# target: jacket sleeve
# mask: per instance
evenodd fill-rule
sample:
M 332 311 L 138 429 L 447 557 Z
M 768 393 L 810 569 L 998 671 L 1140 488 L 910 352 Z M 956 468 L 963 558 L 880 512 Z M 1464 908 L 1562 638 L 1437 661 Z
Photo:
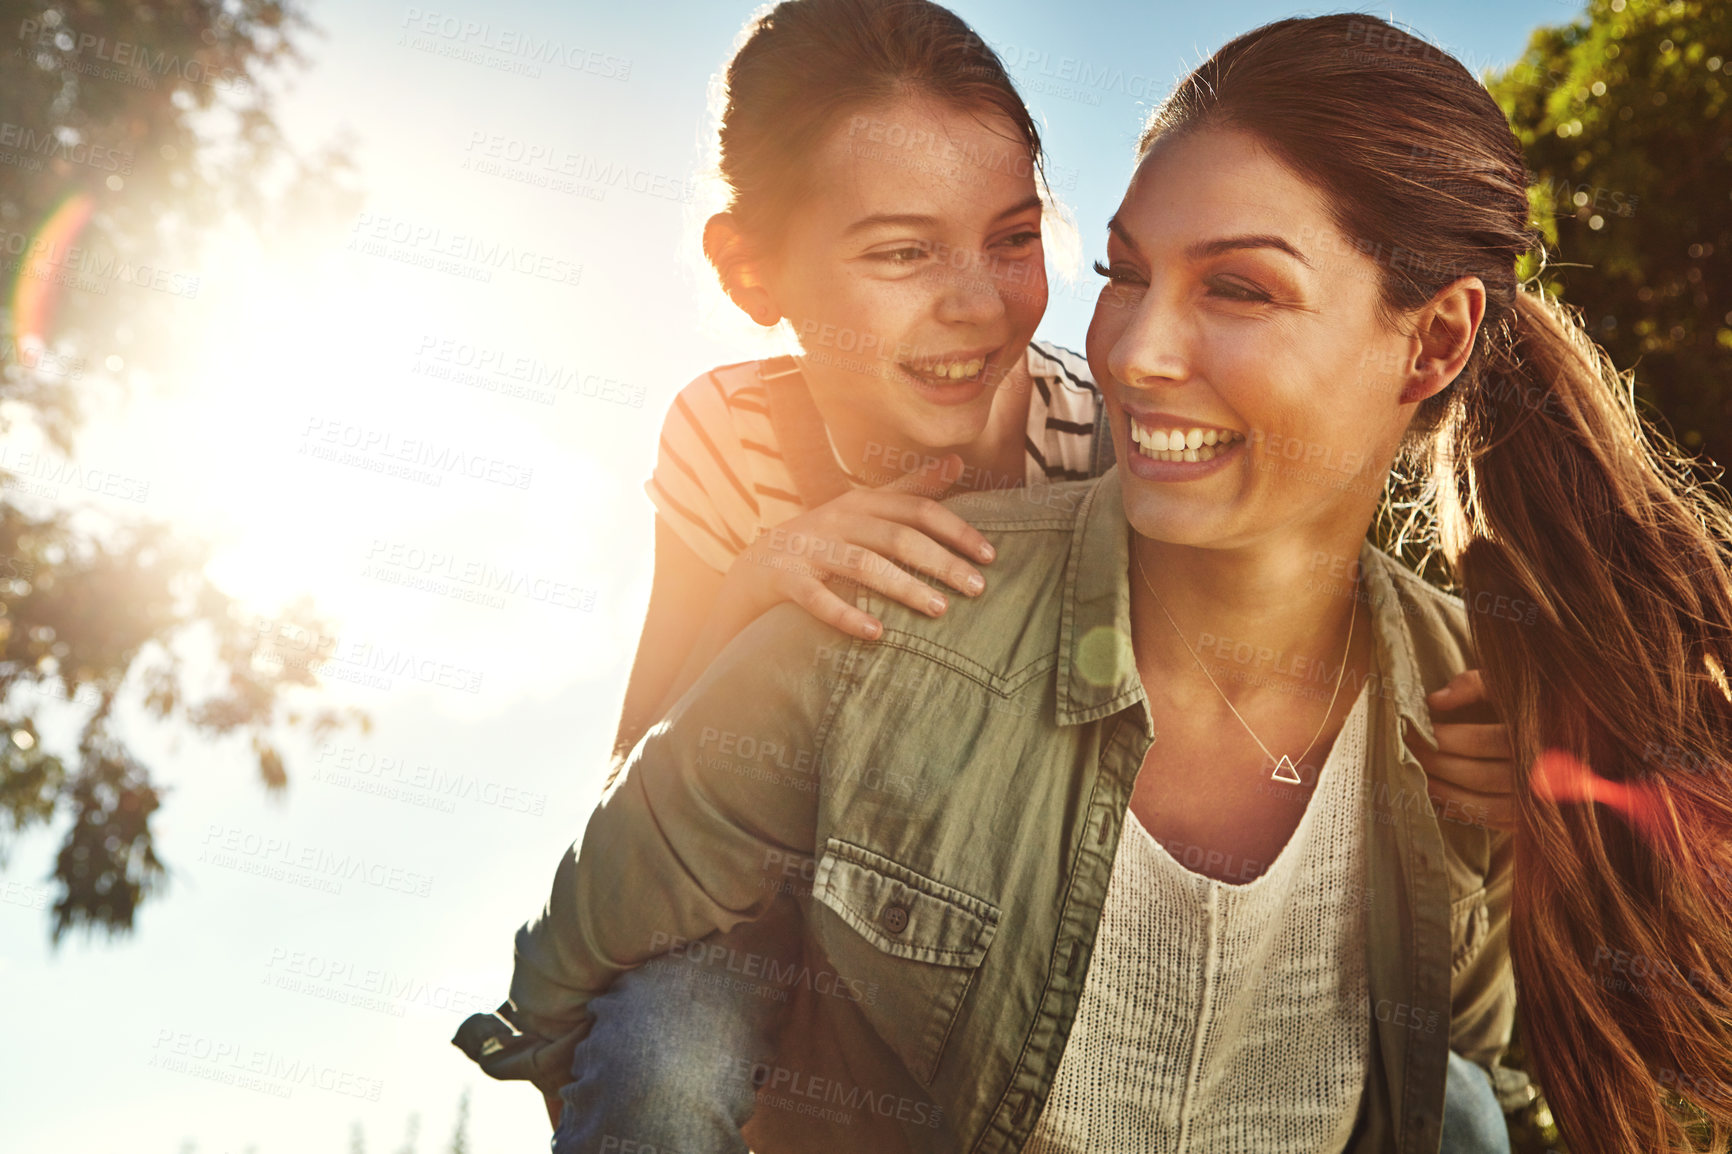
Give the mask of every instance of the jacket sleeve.
M 589 1030 L 587 1004 L 621 973 L 677 946 L 757 917 L 772 904 L 786 853 L 813 854 L 821 728 L 840 679 L 833 672 L 849 641 L 793 605 L 780 605 L 757 620 L 730 643 L 664 720 L 643 737 L 617 780 L 591 815 L 583 836 L 560 860 L 544 909 L 517 931 L 509 997 L 494 1015 L 474 1015 L 452 1040 L 494 1078 L 530 1080 L 553 1092 L 568 1081 L 572 1052 Z

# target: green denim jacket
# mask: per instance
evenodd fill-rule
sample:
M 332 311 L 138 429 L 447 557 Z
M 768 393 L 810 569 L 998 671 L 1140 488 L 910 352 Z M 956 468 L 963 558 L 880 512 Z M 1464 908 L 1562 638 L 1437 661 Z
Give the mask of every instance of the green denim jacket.
M 959 497 L 948 503 L 996 545 L 988 593 L 932 620 L 862 590 L 857 600 L 887 626 L 878 642 L 849 640 L 790 604 L 773 609 L 734 640 L 664 721 L 648 733 L 558 869 L 545 911 L 519 931 L 503 1034 L 455 1039 L 488 1073 L 557 1089 L 589 1024 L 585 1006 L 620 973 L 669 949 L 793 905 L 805 963 L 832 979 L 799 983 L 774 1071 L 760 1071 L 757 1149 L 1017 1151 L 1027 1139 L 1052 1084 L 1079 1002 L 1134 779 L 1155 733 L 1130 648 L 1128 527 L 1116 468 L 1097 480 Z M 1372 1052 L 1351 1151 L 1432 1154 L 1438 1149 L 1448 1050 L 1494 1068 L 1509 1040 L 1516 994 L 1506 945 L 1513 851 L 1509 835 L 1437 814 L 1403 732 L 1436 746 L 1423 696 L 1472 664 L 1465 607 L 1366 542 L 1358 559 L 1374 637 L 1365 822 L 1367 851 L 1366 904 Z M 809 856 L 811 887 L 782 900 L 788 861 Z M 1347 589 L 1348 574 L 1323 564 L 1318 577 Z

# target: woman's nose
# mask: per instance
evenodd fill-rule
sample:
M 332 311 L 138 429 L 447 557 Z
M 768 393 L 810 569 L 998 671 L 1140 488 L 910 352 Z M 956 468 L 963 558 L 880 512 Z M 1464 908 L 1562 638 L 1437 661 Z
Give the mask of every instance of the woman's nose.
M 1152 289 L 1133 304 L 1116 305 L 1102 300 L 1100 308 L 1123 307 L 1128 314 L 1109 351 L 1108 365 L 1116 380 L 1129 387 L 1150 388 L 1183 383 L 1190 375 L 1187 345 L 1191 326 L 1181 310 Z

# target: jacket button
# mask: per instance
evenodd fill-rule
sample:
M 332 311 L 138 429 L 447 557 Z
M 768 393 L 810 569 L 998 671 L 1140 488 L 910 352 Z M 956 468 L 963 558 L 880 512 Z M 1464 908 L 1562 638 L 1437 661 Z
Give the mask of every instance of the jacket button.
M 908 911 L 905 906 L 893 904 L 886 907 L 881 915 L 881 919 L 884 926 L 890 933 L 895 934 L 901 933 L 906 927 L 908 922 Z

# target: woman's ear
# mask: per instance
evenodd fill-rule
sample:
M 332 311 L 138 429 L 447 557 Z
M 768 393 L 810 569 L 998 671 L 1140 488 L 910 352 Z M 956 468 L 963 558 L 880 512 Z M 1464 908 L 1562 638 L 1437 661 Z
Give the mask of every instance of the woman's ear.
M 769 328 L 778 323 L 782 314 L 760 274 L 760 260 L 730 213 L 718 213 L 708 219 L 703 234 L 703 245 L 706 256 L 716 270 L 730 299 L 759 325 Z
M 1413 315 L 1414 335 L 1418 346 L 1399 400 L 1404 404 L 1422 401 L 1442 390 L 1457 378 L 1471 356 L 1485 309 L 1485 288 L 1478 277 L 1469 276 L 1458 279 L 1442 289 Z

